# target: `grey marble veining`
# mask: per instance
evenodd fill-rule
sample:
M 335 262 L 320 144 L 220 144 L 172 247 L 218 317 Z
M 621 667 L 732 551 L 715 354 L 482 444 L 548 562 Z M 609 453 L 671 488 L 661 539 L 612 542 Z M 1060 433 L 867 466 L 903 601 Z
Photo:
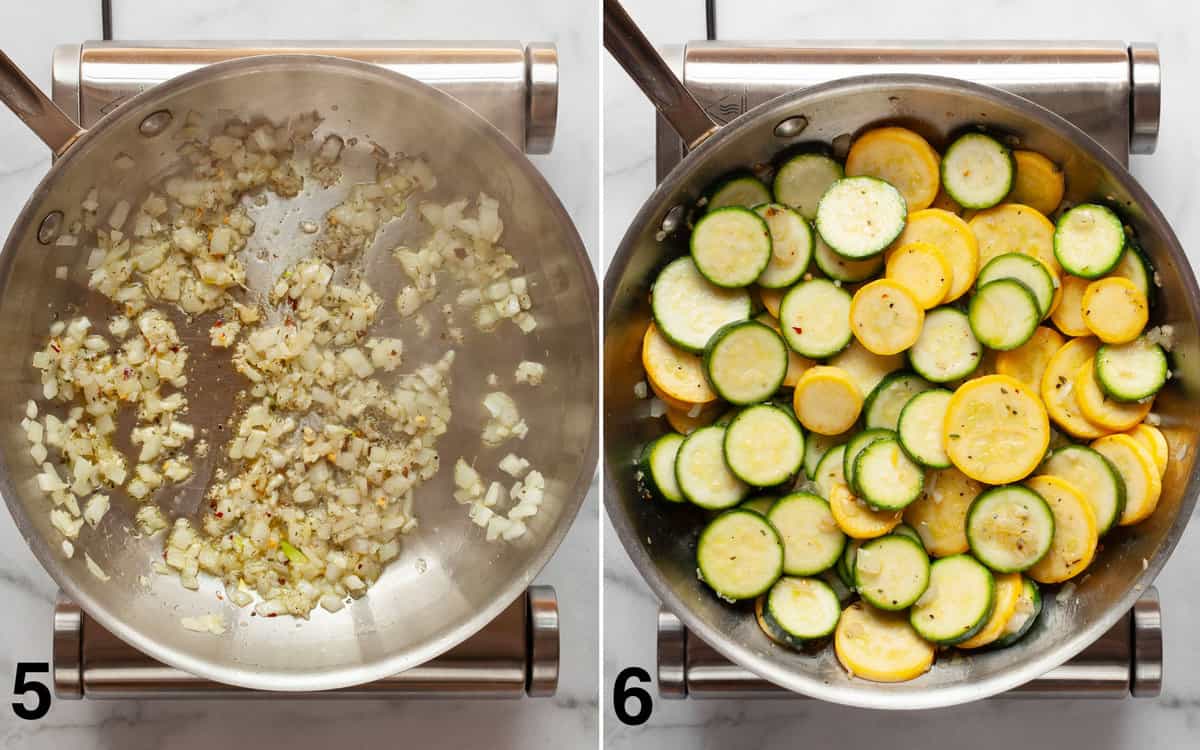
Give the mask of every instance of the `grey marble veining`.
M 598 498 L 595 484 L 564 544 L 537 581 L 555 586 L 560 598 L 563 658 L 560 688 L 556 698 L 519 701 L 305 701 L 56 702 L 47 718 L 33 723 L 15 719 L 6 701 L 0 714 L 0 746 L 14 748 L 63 748 L 358 747 L 405 744 L 439 747 L 595 747 L 598 740 L 597 667 Z M 510 6 L 464 0 L 356 0 L 336 3 L 316 0 L 113 0 L 114 32 L 117 39 L 515 39 L 558 43 L 561 83 L 557 137 L 553 154 L 531 158 L 547 177 L 574 220 L 594 262 L 598 257 L 598 102 L 596 94 L 598 15 L 555 0 L 524 1 L 517 13 Z M 0 596 L 6 603 L 0 619 L 0 679 L 10 685 L 16 661 L 46 661 L 50 655 L 50 615 L 56 588 L 27 549 L 7 514 L 0 512 Z M 99 0 L 0 1 L 0 45 L 47 91 L 50 79 L 50 53 L 55 44 L 100 38 Z M 0 112 L 0 237 L 5 235 L 26 199 L 50 164 L 44 147 L 5 110 Z
M 938 711 L 892 713 L 846 708 L 812 702 L 767 701 L 655 701 L 655 711 L 648 724 L 632 728 L 621 725 L 605 698 L 605 745 L 614 749 L 660 747 L 726 748 L 865 747 L 937 748 L 965 746 L 980 750 L 1020 747 L 1182 749 L 1200 747 L 1200 652 L 1194 643 L 1200 603 L 1195 594 L 1195 570 L 1200 567 L 1200 529 L 1187 532 L 1158 581 L 1165 621 L 1165 690 L 1160 699 L 1112 701 L 991 701 Z M 1194 134 L 1200 103 L 1197 93 L 1200 52 L 1193 35 L 1200 17 L 1195 4 L 1156 0 L 1138 3 L 1098 0 L 1085 5 L 1040 0 L 984 0 L 977 2 L 918 0 L 899 4 L 885 0 L 790 2 L 768 0 L 750 5 L 718 0 L 718 37 L 731 40 L 829 38 L 887 39 L 976 38 L 1015 39 L 1118 39 L 1159 42 L 1164 66 L 1164 105 L 1157 154 L 1132 158 L 1132 169 L 1167 215 L 1195 263 L 1200 257 L 1200 221 L 1194 209 L 1200 144 Z M 615 62 L 606 57 L 602 63 L 604 82 L 604 184 L 603 253 L 607 259 L 654 184 L 653 110 Z M 622 667 L 640 664 L 654 674 L 656 599 L 634 568 L 606 517 L 604 524 L 605 689 Z M 624 0 L 627 9 L 657 46 L 704 38 L 703 4 Z

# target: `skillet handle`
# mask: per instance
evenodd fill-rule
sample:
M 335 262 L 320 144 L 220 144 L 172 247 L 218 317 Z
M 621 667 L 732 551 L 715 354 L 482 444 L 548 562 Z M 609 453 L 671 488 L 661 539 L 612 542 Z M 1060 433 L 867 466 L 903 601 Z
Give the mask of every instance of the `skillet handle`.
M 617 0 L 604 0 L 604 46 L 624 69 L 680 136 L 689 150 L 697 146 L 718 129 L 718 125 L 712 120 L 653 47 L 639 28 Z
M 31 82 L 7 54 L 0 50 L 0 100 L 19 118 L 51 149 L 55 156 L 59 156 L 85 131 L 52 102 L 36 85 Z

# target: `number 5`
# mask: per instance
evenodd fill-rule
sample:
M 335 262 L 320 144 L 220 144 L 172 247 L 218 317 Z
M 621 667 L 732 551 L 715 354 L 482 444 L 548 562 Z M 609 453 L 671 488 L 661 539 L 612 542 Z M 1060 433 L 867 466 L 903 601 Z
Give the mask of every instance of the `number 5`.
M 26 675 L 45 673 L 49 673 L 49 665 L 45 662 L 31 663 L 23 662 L 17 664 L 17 668 L 13 692 L 16 697 L 32 691 L 37 700 L 32 708 L 28 707 L 21 701 L 13 701 L 12 706 L 15 715 L 25 720 L 35 720 L 43 718 L 49 711 L 52 699 L 50 690 L 44 682 L 28 680 Z

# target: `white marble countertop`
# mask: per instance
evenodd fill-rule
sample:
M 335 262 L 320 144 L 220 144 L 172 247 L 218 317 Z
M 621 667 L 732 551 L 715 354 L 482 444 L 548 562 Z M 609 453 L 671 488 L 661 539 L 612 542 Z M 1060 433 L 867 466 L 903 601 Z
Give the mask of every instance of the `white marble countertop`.
M 1195 747 L 1200 726 L 1200 651 L 1194 644 L 1195 625 L 1200 619 L 1194 573 L 1200 566 L 1200 529 L 1187 532 L 1157 583 L 1162 599 L 1165 624 L 1165 689 L 1159 699 L 1111 701 L 989 701 L 963 707 L 925 712 L 888 713 L 793 701 L 666 701 L 656 698 L 650 722 L 638 727 L 621 726 L 605 697 L 605 745 L 610 748 L 675 747 L 905 747 L 940 748 L 964 744 L 979 750 L 1019 747 L 1174 748 Z M 1200 220 L 1190 203 L 1197 180 L 1194 165 L 1200 149 L 1194 135 L 1200 100 L 1195 96 L 1200 50 L 1191 34 L 1200 18 L 1194 4 L 1152 0 L 1132 6 L 1119 0 L 1097 0 L 1086 5 L 1028 0 L 991 0 L 969 4 L 956 0 L 913 0 L 899 5 L 889 0 L 790 2 L 773 0 L 744 5 L 718 0 L 717 37 L 726 40 L 832 38 L 871 39 L 1051 38 L 1110 39 L 1159 42 L 1163 61 L 1165 98 L 1157 154 L 1133 158 L 1132 169 L 1169 218 L 1194 261 L 1200 260 Z M 612 58 L 604 57 L 604 253 L 610 254 L 654 184 L 653 110 Z M 620 668 L 638 664 L 654 674 L 656 599 L 631 564 L 606 517 L 603 545 L 605 556 L 605 691 Z M 675 45 L 705 37 L 703 4 L 624 0 L 627 9 L 656 45 Z
M 0 746 L 11 748 L 169 747 L 173 748 L 366 746 L 384 741 L 439 747 L 532 746 L 596 747 L 598 732 L 596 705 L 597 658 L 598 502 L 595 486 L 561 549 L 537 581 L 557 587 L 562 615 L 562 675 L 557 698 L 514 701 L 202 701 L 104 703 L 56 701 L 47 718 L 32 722 L 16 719 L 7 705 L 0 712 Z M 599 128 L 596 88 L 598 17 L 554 0 L 525 1 L 519 14 L 502 5 L 462 0 L 436 0 L 325 2 L 318 0 L 176 0 L 156 4 L 140 0 L 113 0 L 114 36 L 118 39 L 512 39 L 558 43 L 562 80 L 557 137 L 552 155 L 533 158 L 569 210 L 595 262 L 598 225 L 597 143 Z M 16 662 L 50 660 L 50 617 L 56 588 L 21 540 L 7 513 L 0 513 L 0 597 L 8 603 L 0 617 L 0 679 L 10 684 Z M 32 3 L 4 1 L 0 10 L 0 46 L 48 92 L 53 45 L 100 38 L 100 0 L 42 0 Z M 0 237 L 4 237 L 27 197 L 50 164 L 45 147 L 0 107 Z

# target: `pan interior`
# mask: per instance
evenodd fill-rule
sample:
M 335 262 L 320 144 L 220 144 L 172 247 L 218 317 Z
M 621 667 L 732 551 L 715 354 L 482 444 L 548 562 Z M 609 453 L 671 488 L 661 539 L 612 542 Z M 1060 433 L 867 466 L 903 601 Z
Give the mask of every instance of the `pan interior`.
M 550 188 L 524 157 L 488 124 L 455 100 L 410 79 L 350 61 L 310 56 L 271 56 L 215 65 L 158 87 L 115 110 L 58 162 L 27 205 L 0 258 L 0 313 L 7 321 L 0 342 L 9 354 L 0 364 L 0 382 L 9 395 L 7 427 L 0 429 L 0 489 L 32 550 L 67 593 L 114 634 L 162 661 L 214 680 L 267 690 L 316 690 L 361 683 L 422 663 L 472 635 L 522 592 L 553 552 L 579 508 L 596 461 L 597 360 L 596 281 L 576 231 Z M 155 575 L 150 565 L 162 551 L 162 535 L 136 539 L 131 532 L 136 505 L 119 492 L 98 531 L 83 530 L 78 543 L 113 579 L 103 583 L 86 570 L 82 553 L 65 560 L 48 519 L 49 501 L 33 484 L 35 467 L 18 424 L 26 399 L 40 397 L 40 383 L 29 363 L 54 318 L 67 310 L 103 322 L 116 311 L 108 300 L 87 290 L 85 264 L 91 245 L 43 246 L 37 240 L 38 223 L 53 209 L 74 215 L 92 187 L 99 188 L 101 221 L 119 199 L 140 200 L 152 180 L 179 168 L 177 131 L 193 111 L 211 123 L 265 119 L 277 123 L 314 110 L 323 118 L 315 139 L 334 133 L 347 140 L 341 183 L 327 190 L 310 183 L 295 200 L 272 199 L 254 214 L 258 227 L 245 253 L 274 252 L 274 266 L 309 254 L 314 236 L 301 229 L 344 198 L 352 184 L 374 179 L 373 148 L 425 158 L 437 175 L 438 188 L 410 199 L 410 211 L 382 229 L 365 256 L 366 279 L 384 301 L 371 335 L 401 337 L 405 346 L 404 372 L 437 360 L 450 345 L 457 353 L 452 373 L 450 430 L 438 440 L 442 470 L 415 493 L 419 528 L 401 538 L 401 552 L 367 594 L 336 614 L 315 609 L 310 620 L 259 617 L 220 598 L 221 583 L 202 576 L 200 592 L 184 590 L 175 577 Z M 396 294 L 408 282 L 390 251 L 401 243 L 416 247 L 431 231 L 416 217 L 416 204 L 477 198 L 481 191 L 499 200 L 505 231 L 500 243 L 515 257 L 530 282 L 539 327 L 527 337 L 508 322 L 491 335 L 478 332 L 464 313 L 456 323 L 467 333 L 463 345 L 447 343 L 440 307 L 458 291 L 447 279 L 425 312 L 433 330 L 424 338 L 396 312 Z M 488 542 L 453 498 L 453 463 L 460 455 L 500 479 L 495 463 L 511 450 L 546 474 L 546 500 L 524 536 L 512 543 Z M 195 518 L 214 458 L 222 452 L 219 426 L 230 416 L 233 391 L 244 386 L 224 352 L 209 347 L 206 319 L 179 330 L 191 352 L 188 421 L 208 432 L 213 447 L 190 481 L 160 490 L 160 506 Z M 481 397 L 491 389 L 511 394 L 530 428 L 527 439 L 488 449 L 479 438 L 487 416 Z M 216 612 L 229 629 L 220 637 L 186 631 L 179 619 Z M 524 359 L 546 364 L 545 382 L 537 388 L 514 384 L 514 367 Z M 142 119 L 160 110 L 172 113 L 168 129 L 152 138 L 138 133 Z M 113 168 L 121 153 L 133 161 L 134 168 Z M 499 376 L 499 388 L 484 385 L 489 372 Z M 55 279 L 55 268 L 66 265 L 68 280 Z
M 859 706 L 902 709 L 951 705 L 987 697 L 1029 681 L 1069 659 L 1106 632 L 1152 582 L 1182 533 L 1197 498 L 1195 450 L 1200 417 L 1189 404 L 1200 388 L 1197 284 L 1181 246 L 1161 213 L 1132 177 L 1093 140 L 1054 114 L 1023 99 L 987 87 L 931 76 L 875 76 L 847 79 L 782 96 L 751 111 L 724 128 L 685 159 L 653 193 L 624 238 L 605 276 L 605 495 L 608 512 L 629 555 L 661 600 L 694 632 L 726 656 L 781 686 L 825 700 Z M 1048 588 L 1045 611 L 1031 634 L 1013 647 L 963 658 L 947 655 L 925 676 L 900 684 L 879 684 L 849 677 L 829 648 L 801 654 L 772 644 L 756 625 L 752 606 L 724 604 L 696 578 L 695 541 L 708 516 L 696 508 L 666 503 L 647 503 L 636 491 L 633 462 L 643 445 L 664 430 L 664 420 L 648 418 L 648 402 L 634 398 L 634 384 L 643 378 L 640 363 L 641 336 L 649 319 L 649 290 L 658 268 L 687 251 L 686 231 L 660 237 L 662 222 L 674 205 L 692 206 L 711 182 L 737 168 L 769 169 L 783 151 L 809 143 L 844 149 L 858 132 L 882 124 L 901 124 L 917 130 L 941 151 L 965 127 L 982 125 L 1019 146 L 1041 152 L 1063 167 L 1067 176 L 1067 201 L 1076 203 L 1099 197 L 1118 207 L 1155 266 L 1161 287 L 1151 323 L 1175 326 L 1174 377 L 1155 404 L 1172 451 L 1159 506 L 1149 521 L 1108 533 L 1096 563 L 1060 598 Z M 780 121 L 803 114 L 808 127 L 798 137 L 780 138 L 774 132 Z

